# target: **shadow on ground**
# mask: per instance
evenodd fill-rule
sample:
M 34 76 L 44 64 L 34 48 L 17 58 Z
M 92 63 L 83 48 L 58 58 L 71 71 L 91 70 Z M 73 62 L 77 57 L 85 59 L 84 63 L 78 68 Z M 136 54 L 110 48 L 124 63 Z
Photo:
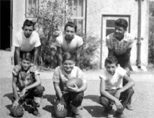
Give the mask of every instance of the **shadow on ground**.
M 106 116 L 103 112 L 103 105 L 102 107 L 99 103 L 99 96 L 97 95 L 88 95 L 83 98 L 87 100 L 88 100 L 88 99 L 92 101 L 92 103 L 91 101 L 88 105 L 84 105 L 84 107 L 89 113 L 89 115 L 90 113 L 92 117 L 106 117 Z

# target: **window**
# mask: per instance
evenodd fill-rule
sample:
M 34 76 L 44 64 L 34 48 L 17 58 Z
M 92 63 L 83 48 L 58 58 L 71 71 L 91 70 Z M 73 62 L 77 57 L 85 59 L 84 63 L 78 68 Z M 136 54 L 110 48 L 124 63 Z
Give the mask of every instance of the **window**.
M 103 37 L 105 37 L 111 33 L 114 32 L 115 26 L 114 28 L 115 23 L 115 19 L 116 20 L 120 18 L 126 19 L 128 23 L 128 26 L 127 31 L 130 32 L 130 26 L 129 28 L 130 22 L 130 16 L 124 16 L 126 15 L 122 16 L 123 15 L 119 16 L 113 16 L 115 15 L 111 16 L 113 15 L 109 16 L 103 16 L 103 25 L 102 23 L 103 27 L 102 32 L 103 30 L 102 34 L 103 32 Z
M 72 11 L 71 9 L 72 13 L 71 19 L 76 23 L 77 27 L 77 32 L 78 34 L 85 33 L 85 15 L 86 7 L 85 9 L 86 5 L 86 0 L 72 0 Z
M 26 17 L 34 17 L 34 14 L 36 14 L 39 6 L 39 0 L 26 0 Z

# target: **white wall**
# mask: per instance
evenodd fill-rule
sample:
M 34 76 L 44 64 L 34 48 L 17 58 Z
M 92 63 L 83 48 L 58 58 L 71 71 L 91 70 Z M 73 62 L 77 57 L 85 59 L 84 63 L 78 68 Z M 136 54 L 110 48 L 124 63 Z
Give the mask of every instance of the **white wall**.
M 102 15 L 130 15 L 130 22 L 131 24 L 130 29 L 130 33 L 135 37 L 137 37 L 138 29 L 138 2 L 135 0 L 87 0 L 87 32 L 91 32 L 100 37 L 101 39 L 101 21 Z M 148 63 L 148 36 L 149 18 L 148 13 L 149 15 L 148 8 L 148 4 L 149 0 L 146 0 L 142 1 L 142 19 L 141 34 L 144 40 L 142 41 L 141 48 L 141 62 L 143 65 L 147 65 Z M 136 40 L 135 43 L 131 53 L 132 53 L 131 60 L 132 65 L 136 65 L 137 53 Z M 105 58 L 104 56 L 103 58 Z M 104 62 L 104 59 L 103 60 Z

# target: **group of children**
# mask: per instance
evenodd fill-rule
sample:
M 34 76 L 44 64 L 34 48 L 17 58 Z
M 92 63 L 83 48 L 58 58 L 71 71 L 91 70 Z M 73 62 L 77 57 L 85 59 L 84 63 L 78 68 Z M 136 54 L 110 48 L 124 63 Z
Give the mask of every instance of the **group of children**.
M 69 112 L 70 113 L 76 118 L 82 118 L 81 114 L 80 113 L 82 101 L 84 96 L 84 92 L 87 88 L 87 82 L 82 71 L 79 67 L 75 66 L 75 60 L 74 56 L 69 53 L 65 53 L 64 52 L 62 65 L 57 67 L 54 71 L 53 78 L 53 83 L 56 94 L 56 103 L 54 107 L 55 112 L 54 116 L 57 118 L 63 118 L 67 116 Z M 111 56 L 109 56 L 105 61 L 105 68 L 107 68 L 101 72 L 103 73 L 99 76 L 100 80 L 100 104 L 102 104 L 104 108 L 105 113 L 107 113 L 110 118 L 113 114 L 113 109 L 112 107 L 114 103 L 117 109 L 114 115 L 118 118 L 122 118 L 123 112 L 123 111 L 128 103 L 129 100 L 133 93 L 133 91 L 132 87 L 134 86 L 134 82 L 133 81 L 124 69 L 119 66 L 115 57 Z M 37 109 L 40 105 L 40 102 L 43 95 L 44 90 L 45 90 L 43 86 L 41 86 L 41 83 L 39 73 L 36 69 L 36 66 L 31 63 L 31 57 L 30 53 L 25 53 L 22 58 L 21 61 L 20 65 L 15 66 L 13 70 L 13 78 L 12 85 L 13 89 L 14 99 L 12 106 L 12 109 L 16 109 L 18 105 L 20 105 L 31 104 L 32 108 L 32 113 L 37 116 L 40 116 L 39 110 Z M 79 89 L 76 85 L 73 87 L 67 87 L 66 84 L 69 79 L 75 78 L 75 77 L 83 80 L 83 84 Z M 123 79 L 127 80 L 127 85 L 126 83 L 123 87 Z M 23 103 L 19 101 L 24 100 Z
M 129 58 L 130 60 L 130 52 L 132 47 L 133 41 L 129 34 L 126 33 L 126 31 L 128 24 L 126 20 L 122 19 L 118 19 L 115 23 L 115 32 L 111 34 L 107 37 L 107 45 L 109 52 L 109 54 L 105 61 L 105 70 L 102 70 L 101 75 L 97 75 L 99 76 L 95 78 L 100 78 L 100 104 L 103 105 L 104 111 L 107 115 L 107 117 L 111 118 L 115 116 L 117 118 L 125 118 L 123 112 L 125 108 L 131 108 L 127 106 L 131 103 L 131 97 L 134 92 L 132 87 L 134 86 L 134 82 L 131 78 L 128 72 L 130 65 Z M 58 41 L 57 45 L 59 54 L 59 65 L 55 68 L 53 76 L 53 84 L 56 94 L 56 102 L 54 105 L 54 114 L 53 114 L 55 118 L 64 118 L 69 115 L 78 118 L 84 118 L 81 114 L 81 106 L 84 95 L 84 92 L 87 88 L 87 82 L 81 69 L 78 67 L 79 63 L 79 53 L 81 49 L 83 42 L 81 38 L 75 35 L 75 25 L 72 23 L 68 23 L 65 27 L 65 36 L 61 36 L 57 41 Z M 20 63 L 14 67 L 12 74 L 13 74 L 13 79 L 12 83 L 13 93 L 14 97 L 12 107 L 12 114 L 16 117 L 20 117 L 24 114 L 23 109 L 25 105 L 30 105 L 32 110 L 31 111 L 35 116 L 40 116 L 40 113 L 38 109 L 40 105 L 41 100 L 43 96 L 44 88 L 41 84 L 40 75 L 38 71 L 36 66 L 32 62 L 32 54 L 24 51 L 21 57 Z M 73 78 L 82 79 L 82 86 L 78 87 L 75 83 L 73 87 L 67 87 L 67 82 Z M 117 107 L 115 112 L 113 108 L 114 104 Z M 74 52 L 78 52 L 75 56 Z M 73 54 L 71 54 L 72 49 L 73 50 Z

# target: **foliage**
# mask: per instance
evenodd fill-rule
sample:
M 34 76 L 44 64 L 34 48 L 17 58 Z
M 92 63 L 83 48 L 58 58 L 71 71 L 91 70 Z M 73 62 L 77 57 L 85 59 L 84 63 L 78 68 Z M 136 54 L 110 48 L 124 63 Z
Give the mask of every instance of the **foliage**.
M 71 15 L 71 11 L 70 10 L 72 5 L 70 4 L 72 3 L 71 0 L 70 0 L 67 2 L 63 0 L 42 0 L 39 6 L 39 9 L 29 9 L 29 11 L 27 14 L 34 17 L 36 24 L 37 30 L 40 35 L 41 41 L 41 47 L 39 56 L 39 60 L 40 64 L 49 67 L 51 67 L 51 65 L 55 65 L 53 67 L 57 65 L 52 63 L 57 63 L 52 60 L 53 59 L 55 59 L 56 55 L 52 55 L 55 53 L 53 52 L 54 50 L 50 47 L 54 45 L 56 37 L 59 35 L 58 30 L 64 26 L 65 20 L 66 20 L 70 19 Z M 66 8 L 67 6 L 67 10 Z
M 154 64 L 154 17 L 150 17 L 150 21 L 149 32 L 149 63 L 150 63 Z
M 68 0 L 67 4 L 65 0 L 43 0 L 40 5 L 39 10 L 36 11 L 36 9 L 30 9 L 28 14 L 34 16 L 35 18 L 36 23 L 37 27 L 37 30 L 40 35 L 41 41 L 41 47 L 38 61 L 40 65 L 45 67 L 54 68 L 57 66 L 57 60 L 56 49 L 54 45 L 56 37 L 59 35 L 58 30 L 63 27 L 66 22 L 66 21 L 70 20 L 72 13 L 71 14 L 72 4 L 72 0 Z M 81 68 L 84 69 L 93 69 L 98 67 L 96 62 L 95 61 L 94 63 L 92 59 L 97 51 L 99 44 L 100 44 L 96 37 L 92 36 L 86 36 L 86 34 L 82 34 L 79 36 L 82 36 L 84 40 L 83 50 L 81 54 L 80 65 Z
M 154 16 L 154 1 L 150 1 L 149 7 L 149 11 L 152 16 Z
M 80 67 L 83 69 L 89 70 L 90 69 L 94 69 L 98 68 L 98 64 L 96 59 L 95 61 L 94 58 L 95 58 L 97 53 L 98 53 L 98 51 L 100 44 L 100 40 L 98 40 L 98 38 L 94 36 L 88 35 L 86 36 L 85 34 L 83 37 L 84 41 L 83 48 L 81 55 L 80 62 Z
M 150 18 L 149 25 L 150 23 L 149 28 L 149 56 L 148 54 L 149 58 L 149 62 L 150 64 L 154 64 L 154 2 L 151 1 L 150 3 L 149 10 L 150 14 Z

